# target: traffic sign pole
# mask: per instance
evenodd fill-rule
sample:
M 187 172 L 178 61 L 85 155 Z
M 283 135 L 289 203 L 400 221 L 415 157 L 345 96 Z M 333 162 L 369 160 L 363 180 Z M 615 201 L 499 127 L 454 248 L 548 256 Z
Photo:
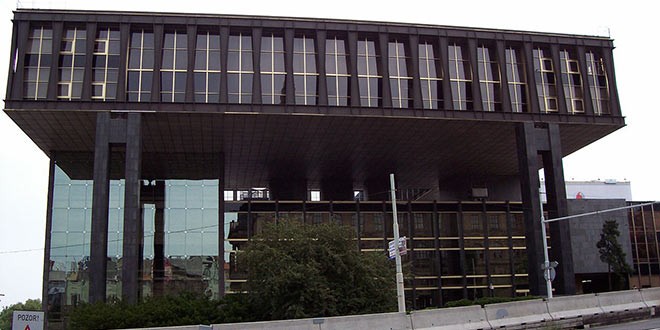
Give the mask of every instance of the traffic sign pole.
M 402 272 L 401 259 L 401 254 L 398 246 L 399 244 L 399 233 L 396 200 L 395 185 L 394 174 L 390 174 L 391 196 L 392 203 L 393 221 L 393 228 L 395 247 L 396 278 L 397 293 L 398 305 L 398 312 L 406 312 L 405 304 L 404 281 Z

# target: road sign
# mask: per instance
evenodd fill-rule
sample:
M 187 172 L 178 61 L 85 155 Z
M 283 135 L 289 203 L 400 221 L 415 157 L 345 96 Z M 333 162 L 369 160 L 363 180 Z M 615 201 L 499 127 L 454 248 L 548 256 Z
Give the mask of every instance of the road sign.
M 544 279 L 547 280 L 553 281 L 554 280 L 556 276 L 556 272 L 554 268 L 549 268 L 548 270 L 544 271 Z
M 558 265 L 558 262 L 554 261 L 552 261 L 547 268 L 545 264 L 541 264 L 541 268 L 544 272 L 543 275 L 545 280 L 549 280 L 552 281 L 556 278 L 556 273 L 555 269 Z
M 14 311 L 13 313 L 12 330 L 44 330 L 44 312 L 26 311 Z
M 399 238 L 399 242 L 398 246 L 400 255 L 404 255 L 407 254 L 407 248 L 406 237 L 405 236 Z M 393 259 L 395 256 L 396 251 L 395 248 L 394 240 L 390 241 L 389 242 L 389 249 L 388 247 L 389 254 L 389 258 Z

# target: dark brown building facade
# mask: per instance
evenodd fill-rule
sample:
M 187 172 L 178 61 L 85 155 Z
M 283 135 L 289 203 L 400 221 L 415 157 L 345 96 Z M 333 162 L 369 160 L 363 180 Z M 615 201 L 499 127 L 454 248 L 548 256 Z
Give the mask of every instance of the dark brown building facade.
M 446 301 L 485 295 L 544 294 L 542 259 L 538 169 L 544 168 L 549 201 L 546 210 L 550 217 L 567 215 L 562 158 L 626 125 L 618 103 L 612 54 L 613 44 L 609 38 L 529 32 L 376 22 L 238 16 L 44 10 L 17 10 L 15 14 L 5 111 L 51 159 L 43 290 L 50 319 L 56 322 L 62 310 L 81 301 L 102 301 L 115 296 L 133 303 L 142 297 L 187 289 L 214 297 L 240 290 L 246 274 L 235 261 L 240 248 L 267 223 L 286 217 L 307 224 L 335 221 L 355 227 L 359 248 L 384 252 L 391 237 L 392 215 L 388 200 L 388 173 L 396 173 L 402 235 L 409 237 L 411 277 L 407 279 L 407 298 L 414 308 L 443 305 Z M 553 260 L 560 261 L 555 287 L 560 294 L 575 292 L 568 226 L 557 222 L 549 227 Z

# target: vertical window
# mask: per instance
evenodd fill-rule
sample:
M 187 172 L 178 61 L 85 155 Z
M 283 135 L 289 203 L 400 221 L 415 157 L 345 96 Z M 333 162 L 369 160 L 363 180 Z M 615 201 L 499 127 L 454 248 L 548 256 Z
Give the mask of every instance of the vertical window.
M 32 29 L 29 36 L 28 43 L 28 48 L 25 57 L 25 84 L 24 97 L 27 99 L 46 99 L 52 58 L 52 30 L 48 27 L 40 26 Z
M 379 106 L 380 94 L 381 77 L 378 72 L 378 56 L 376 52 L 375 42 L 366 38 L 358 41 L 358 52 L 357 57 L 358 63 L 358 76 L 360 99 L 360 105 L 366 107 L 375 107 Z
M 316 66 L 316 53 L 314 39 L 304 35 L 294 38 L 293 73 L 294 75 L 295 99 L 295 103 L 301 105 L 316 105 L 317 95 L 317 84 L 318 74 Z
M 392 105 L 396 108 L 410 108 L 412 99 L 408 96 L 412 85 L 412 78 L 408 73 L 407 63 L 409 60 L 406 54 L 406 48 L 402 42 L 396 40 L 388 43 L 388 59 L 389 71 L 390 87 L 392 98 Z
M 512 111 L 515 112 L 528 112 L 526 81 L 524 62 L 521 56 L 520 50 L 515 48 L 510 47 L 506 49 L 506 72 L 508 80 L 508 91 L 510 96 Z
M 587 52 L 586 55 L 587 69 L 588 83 L 590 92 L 592 97 L 592 102 L 595 115 L 610 114 L 610 102 L 609 104 L 610 95 L 608 85 L 608 78 L 606 73 L 604 60 L 599 54 L 592 52 Z
M 418 45 L 419 55 L 419 67 L 423 105 L 424 109 L 439 109 L 442 104 L 443 96 L 442 91 L 442 67 L 435 51 L 437 48 L 432 44 L 425 41 Z
M 498 63 L 496 53 L 492 48 L 483 45 L 478 48 L 478 71 L 483 110 L 492 112 L 495 111 L 499 112 L 502 111 L 501 92 L 501 81 L 499 64 Z
M 82 82 L 84 73 L 86 48 L 86 31 L 77 27 L 73 27 L 65 29 L 60 49 L 58 93 L 58 99 L 70 100 L 75 99 L 80 99 L 82 92 Z
M 540 47 L 533 50 L 534 67 L 539 106 L 542 112 L 558 112 L 558 106 L 554 68 L 552 58 L 549 50 Z
M 215 103 L 219 102 L 221 62 L 220 58 L 220 38 L 218 33 L 204 31 L 198 33 L 196 39 L 194 74 L 194 86 L 195 102 L 204 103 Z
M 229 35 L 227 72 L 228 74 L 228 94 L 230 103 L 250 103 L 252 98 L 253 65 L 252 50 L 252 39 L 250 35 L 246 35 L 242 33 Z
M 328 96 L 328 103 L 332 106 L 348 106 L 349 95 L 350 75 L 347 69 L 347 59 L 348 55 L 345 44 L 345 40 L 335 37 L 326 40 L 326 73 Z
M 284 104 L 286 91 L 285 80 L 286 74 L 284 62 L 284 51 L 283 38 L 270 33 L 270 36 L 263 36 L 261 40 L 261 78 L 262 100 L 262 104 Z
M 102 28 L 98 30 L 96 37 L 93 56 L 93 63 L 92 99 L 97 100 L 112 100 L 116 99 L 117 86 L 120 57 L 120 34 L 118 29 L 106 28 Z
M 560 51 L 561 70 L 565 101 L 567 106 L 568 112 L 573 113 L 584 113 L 583 85 L 577 58 L 567 50 Z
M 161 69 L 161 102 L 185 102 L 185 95 L 187 68 L 187 37 L 186 33 L 174 30 L 170 32 L 166 32 L 164 36 L 162 64 Z
M 153 75 L 154 53 L 154 39 L 152 31 L 141 30 L 133 31 L 131 35 L 127 74 L 127 97 L 128 101 L 139 102 L 147 102 L 151 100 L 151 92 Z
M 449 55 L 449 64 L 450 84 L 452 93 L 453 105 L 454 110 L 473 110 L 472 83 L 472 72 L 468 56 L 463 50 L 463 46 L 453 43 L 448 47 Z

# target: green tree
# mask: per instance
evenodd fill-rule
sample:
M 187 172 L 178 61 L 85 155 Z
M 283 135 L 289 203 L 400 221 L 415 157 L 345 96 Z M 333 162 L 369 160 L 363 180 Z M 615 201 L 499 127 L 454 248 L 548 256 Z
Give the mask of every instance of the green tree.
M 0 314 L 0 330 L 7 330 L 11 329 L 12 322 L 13 316 L 13 311 L 41 311 L 41 301 L 38 299 L 29 299 L 22 303 L 18 303 L 5 307 Z
M 383 253 L 365 253 L 358 251 L 352 228 L 335 224 L 305 225 L 291 221 L 283 220 L 276 224 L 267 224 L 261 233 L 254 237 L 239 258 L 239 262 L 248 268 L 248 276 L 246 286 L 250 309 L 256 319 L 268 320 L 387 312 L 396 310 L 395 279 L 393 265 Z
M 625 280 L 626 276 L 632 272 L 632 268 L 626 263 L 626 255 L 621 245 L 618 240 L 620 233 L 618 229 L 618 223 L 614 220 L 607 220 L 603 225 L 601 233 L 601 237 L 597 244 L 597 248 L 599 249 L 600 259 L 608 265 L 608 287 L 611 292 L 612 288 L 612 272 L 616 276 L 619 282 Z

